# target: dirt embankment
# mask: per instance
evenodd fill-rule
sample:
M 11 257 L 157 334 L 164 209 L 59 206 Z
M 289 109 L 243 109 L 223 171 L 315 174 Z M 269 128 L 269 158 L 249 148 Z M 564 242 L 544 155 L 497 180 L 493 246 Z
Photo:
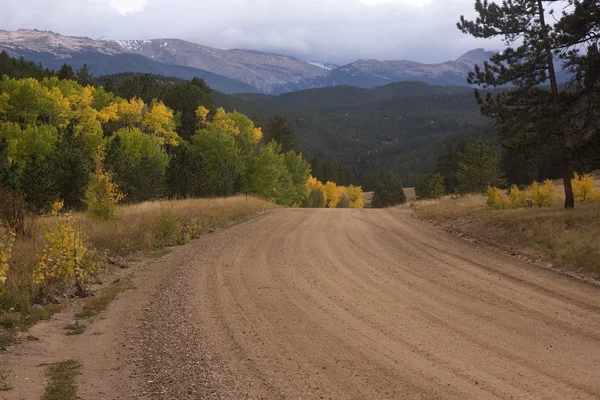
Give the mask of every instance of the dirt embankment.
M 278 210 L 236 227 L 199 239 L 142 268 L 133 281 L 137 288 L 120 296 L 91 330 L 78 338 L 87 350 L 53 355 L 81 359 L 84 375 L 78 378 L 82 399 L 146 398 L 157 399 L 323 399 L 600 399 L 600 288 L 534 266 L 416 220 L 405 210 Z M 47 345 L 45 336 L 38 332 L 40 349 Z M 85 370 L 94 372 L 95 381 L 87 381 Z M 92 336 L 97 323 L 102 335 Z

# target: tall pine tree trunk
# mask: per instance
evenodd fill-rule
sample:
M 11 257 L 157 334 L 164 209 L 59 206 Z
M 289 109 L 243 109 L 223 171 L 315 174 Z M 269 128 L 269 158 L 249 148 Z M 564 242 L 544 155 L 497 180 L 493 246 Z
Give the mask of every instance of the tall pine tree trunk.
M 546 57 L 552 93 L 552 97 L 554 108 L 554 112 L 559 112 L 560 101 L 557 81 L 549 35 L 545 22 L 545 18 L 543 4 L 543 0 L 537 0 L 538 4 L 540 19 L 542 30 L 544 49 Z M 560 169 L 564 184 L 565 196 L 565 209 L 574 209 L 574 198 L 571 179 L 570 166 L 570 162 L 565 133 L 563 127 L 559 126 L 557 134 L 559 140 L 560 162 Z

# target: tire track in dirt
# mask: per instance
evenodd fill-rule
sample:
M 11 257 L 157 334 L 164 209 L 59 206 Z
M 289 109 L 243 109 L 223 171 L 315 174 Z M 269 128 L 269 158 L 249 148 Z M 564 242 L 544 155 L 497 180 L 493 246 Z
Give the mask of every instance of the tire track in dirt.
M 176 251 L 168 261 L 182 266 L 163 284 L 170 294 L 158 293 L 149 323 L 147 357 L 152 360 L 160 342 L 160 358 L 173 368 L 166 381 L 157 373 L 149 378 L 161 387 L 152 398 L 385 399 L 600 399 L 600 289 L 498 253 L 491 249 L 453 236 L 413 218 L 404 210 L 288 210 L 275 211 L 258 219 L 202 239 Z M 200 382 L 188 394 L 180 388 L 192 387 L 195 377 L 190 371 L 198 360 L 211 360 Z M 169 329 L 184 337 L 169 339 L 164 335 Z M 175 304 L 168 298 L 177 295 Z

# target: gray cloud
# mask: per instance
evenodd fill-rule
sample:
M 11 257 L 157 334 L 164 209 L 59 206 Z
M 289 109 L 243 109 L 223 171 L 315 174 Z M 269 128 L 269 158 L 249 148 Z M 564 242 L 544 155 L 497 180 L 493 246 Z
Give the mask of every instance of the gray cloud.
M 390 0 L 377 5 L 366 5 L 374 0 L 146 0 L 141 11 L 122 14 L 114 6 L 118 6 L 123 11 L 137 9 L 145 0 L 0 0 L 0 26 L 4 29 L 34 28 L 51 30 L 62 34 L 117 39 L 178 38 L 220 48 L 245 48 L 291 55 L 306 59 L 346 63 L 359 58 L 404 59 L 426 62 L 441 62 L 456 58 L 466 51 L 476 47 L 484 47 L 491 50 L 500 48 L 500 42 L 476 40 L 458 31 L 455 26 L 460 15 L 473 16 L 473 0 Z

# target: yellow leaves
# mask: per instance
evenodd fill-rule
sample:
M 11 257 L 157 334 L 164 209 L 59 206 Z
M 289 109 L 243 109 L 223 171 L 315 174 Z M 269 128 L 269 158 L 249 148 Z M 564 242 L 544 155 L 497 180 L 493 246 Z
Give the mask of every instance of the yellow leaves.
M 173 119 L 173 112 L 169 109 L 161 102 L 157 102 L 152 107 L 150 111 L 144 114 L 142 123 L 142 127 L 148 132 L 156 136 L 159 140 L 159 144 L 177 146 L 179 143 L 179 137 L 175 131 L 175 125 Z
M 124 100 L 118 103 L 118 115 L 120 120 L 124 126 L 135 126 L 140 124 L 142 120 L 142 116 L 144 108 L 144 104 L 143 100 L 135 98 L 128 101 Z
M 572 181 L 573 189 L 575 200 L 585 203 L 597 202 L 600 201 L 600 190 L 594 188 L 594 178 L 589 174 L 582 174 L 574 173 L 574 177 Z
M 326 208 L 336 208 L 338 204 L 342 193 L 338 187 L 334 182 L 325 182 L 324 189 L 326 201 Z
M 91 176 L 88 186 L 85 193 L 85 200 L 88 207 L 87 211 L 89 216 L 94 219 L 101 220 L 108 220 L 114 217 L 118 202 L 122 200 L 124 196 L 119 190 L 118 186 L 112 181 L 112 175 L 104 169 L 105 153 L 104 145 L 99 145 L 96 154 L 96 166 L 95 171 Z
M 528 187 L 521 191 L 516 185 L 512 186 L 508 197 L 507 198 L 502 190 L 494 187 L 488 187 L 487 193 L 488 199 L 487 204 L 491 207 L 496 209 L 513 208 L 519 208 L 536 205 L 540 207 L 548 207 L 552 206 L 554 199 L 555 186 L 553 180 L 546 180 L 541 184 L 535 181 Z
M 63 128 L 67 127 L 72 116 L 71 104 L 69 98 L 64 96 L 58 87 L 53 87 L 46 90 L 45 97 L 49 103 L 49 123 L 59 128 Z
M 5 228 L 0 225 L 0 290 L 5 283 L 7 279 L 8 273 L 10 268 L 8 263 L 11 257 L 13 244 L 14 244 L 16 235 L 13 231 Z
M 212 127 L 220 131 L 235 135 L 239 134 L 240 130 L 236 123 L 231 114 L 226 113 L 223 108 L 218 108 L 214 116 L 212 121 L 210 123 L 206 122 L 205 123 L 208 127 Z
M 262 128 L 258 127 L 255 127 L 253 132 L 253 136 L 252 137 L 254 141 L 259 142 L 261 139 L 262 141 L 263 135 Z
M 112 103 L 107 106 L 103 108 L 98 112 L 98 117 L 99 119 L 102 123 L 106 123 L 110 121 L 117 120 L 119 117 L 118 113 L 119 111 L 119 107 L 116 103 Z
M 347 188 L 347 192 L 350 198 L 350 208 L 364 208 L 364 194 L 362 188 L 359 186 L 349 185 Z
M 197 110 L 195 111 L 195 115 L 198 121 L 202 123 L 206 123 L 206 119 L 209 113 L 209 110 L 203 106 L 199 106 Z
M 327 182 L 325 185 L 316 178 L 310 175 L 306 183 L 307 200 L 313 192 L 322 192 L 324 200 L 323 206 L 329 208 L 364 208 L 364 194 L 362 188 L 359 186 L 349 185 L 348 187 L 338 186 L 333 182 Z
M 54 204 L 51 216 L 53 223 L 48 225 L 44 232 L 46 244 L 32 275 L 32 281 L 34 285 L 58 285 L 70 287 L 76 287 L 79 291 L 83 291 L 88 283 L 97 271 L 97 265 L 90 259 L 88 243 L 73 215 L 69 213 L 63 215 L 59 214 L 62 207 L 62 201 Z
M 528 197 L 532 199 L 534 204 L 540 207 L 549 207 L 553 204 L 554 196 L 555 186 L 552 180 L 546 180 L 542 185 L 536 181 L 533 182 L 531 186 L 527 189 L 527 193 Z
M 98 118 L 98 111 L 90 107 L 87 107 L 80 112 L 78 116 L 78 121 L 74 128 L 75 135 L 81 135 L 87 138 L 91 146 L 94 147 L 101 143 L 103 132 L 101 124 Z
M 497 209 L 503 209 L 507 207 L 510 203 L 506 198 L 502 190 L 496 187 L 488 186 L 487 193 L 487 199 L 488 197 L 487 204 L 491 207 Z

